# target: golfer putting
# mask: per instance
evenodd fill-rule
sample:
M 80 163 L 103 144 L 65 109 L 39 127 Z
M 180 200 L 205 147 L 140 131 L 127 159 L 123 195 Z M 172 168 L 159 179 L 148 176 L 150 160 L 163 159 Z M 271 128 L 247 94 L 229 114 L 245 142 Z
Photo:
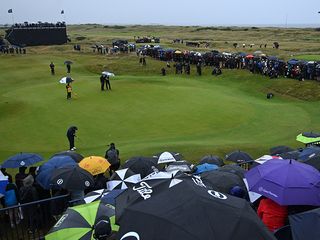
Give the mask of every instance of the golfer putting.
M 67 135 L 66 133 L 69 143 L 69 150 L 73 151 L 76 150 L 75 143 L 74 145 L 74 140 L 76 136 L 76 131 L 79 129 L 75 126 L 72 126 L 68 128 L 67 133 Z

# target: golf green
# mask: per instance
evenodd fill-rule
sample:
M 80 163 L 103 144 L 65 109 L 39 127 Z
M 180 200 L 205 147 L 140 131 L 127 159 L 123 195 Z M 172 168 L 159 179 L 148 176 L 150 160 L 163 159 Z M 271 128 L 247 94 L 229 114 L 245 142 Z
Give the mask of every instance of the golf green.
M 186 159 L 195 162 L 208 153 L 222 156 L 231 151 L 239 149 L 246 151 L 255 157 L 268 153 L 269 148 L 276 145 L 303 146 L 294 140 L 301 131 L 318 130 L 319 114 L 318 101 L 306 101 L 276 93 L 273 99 L 266 99 L 266 93 L 275 86 L 283 88 L 298 81 L 286 79 L 272 79 L 252 74 L 245 70 L 223 70 L 223 74 L 217 78 L 210 75 L 210 68 L 204 69 L 202 77 L 196 76 L 194 65 L 191 70 L 191 76 L 175 75 L 171 69 L 166 76 L 160 76 L 160 68 L 166 64 L 147 57 L 147 66 L 143 67 L 138 64 L 138 59 L 133 55 L 122 55 L 107 58 L 88 54 L 79 55 L 66 53 L 58 55 L 38 54 L 7 56 L 0 56 L 0 133 L 0 162 L 19 152 L 38 152 L 47 158 L 56 152 L 67 150 L 68 146 L 66 131 L 69 126 L 75 125 L 79 128 L 76 140 L 77 151 L 84 155 L 104 155 L 107 145 L 111 142 L 115 142 L 120 151 L 122 161 L 132 156 L 147 155 L 167 150 L 181 152 Z M 58 81 L 65 76 L 65 67 L 63 63 L 67 58 L 73 61 L 71 76 L 76 80 L 73 84 L 73 100 L 66 100 L 66 86 Z M 115 72 L 116 76 L 111 78 L 112 91 L 100 91 L 99 72 L 105 69 Z M 51 77 L 49 66 L 51 60 L 56 64 L 56 75 Z

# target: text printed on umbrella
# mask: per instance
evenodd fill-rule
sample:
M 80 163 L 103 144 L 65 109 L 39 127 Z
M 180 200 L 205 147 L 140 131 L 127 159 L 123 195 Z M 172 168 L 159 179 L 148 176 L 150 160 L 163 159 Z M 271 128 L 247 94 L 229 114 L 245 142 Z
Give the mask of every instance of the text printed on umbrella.
M 274 193 L 270 191 L 263 188 L 264 187 L 260 187 L 258 188 L 259 192 L 263 192 L 273 196 L 276 198 L 279 196 Z
M 148 199 L 152 196 L 150 195 L 153 191 L 151 186 L 150 186 L 145 182 L 141 182 L 140 185 L 140 187 L 135 187 L 134 185 L 133 190 L 138 192 L 144 200 Z

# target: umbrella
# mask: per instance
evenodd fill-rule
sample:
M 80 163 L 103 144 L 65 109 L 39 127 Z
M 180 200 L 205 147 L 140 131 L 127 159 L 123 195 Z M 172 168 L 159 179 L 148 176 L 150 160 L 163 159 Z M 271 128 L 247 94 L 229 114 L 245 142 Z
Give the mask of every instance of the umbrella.
M 320 197 L 319 193 L 320 189 L 320 174 L 318 170 L 309 165 L 292 160 L 287 160 L 283 159 L 281 160 L 275 160 L 269 161 L 248 171 L 245 175 L 249 186 L 249 190 L 260 194 L 271 199 L 281 205 L 312 205 L 316 206 L 320 205 Z
M 306 132 L 299 134 L 296 138 L 296 140 L 305 144 L 315 143 L 320 142 L 320 134 L 311 132 Z
M 225 160 L 230 161 L 237 163 L 245 162 L 253 160 L 253 158 L 247 153 L 239 150 L 237 151 L 232 152 L 228 154 L 227 153 Z
M 111 180 L 107 182 L 107 188 L 108 190 L 119 189 L 126 189 L 129 187 L 127 186 L 133 185 L 141 180 L 141 178 L 140 174 L 136 174 L 131 170 L 129 168 L 125 168 L 125 169 L 118 170 L 114 172 L 110 179 Z
M 121 217 L 126 207 L 136 202 L 141 198 L 147 200 L 152 196 L 156 195 L 160 193 L 166 189 L 174 189 L 178 185 L 185 180 L 189 180 L 192 179 L 199 184 L 203 183 L 202 182 L 200 177 L 196 176 L 191 177 L 186 174 L 182 173 L 178 171 L 172 172 L 163 172 L 154 172 L 149 175 L 141 180 L 140 182 L 129 188 L 116 198 L 116 220 L 118 221 Z
M 289 215 L 289 219 L 291 227 L 292 234 L 294 240 L 319 239 L 320 233 L 320 208 L 317 208 L 312 210 L 292 215 Z
M 70 83 L 74 81 L 71 77 L 63 77 L 59 82 L 63 84 L 65 84 Z
M 136 174 L 140 174 L 142 179 L 143 178 L 154 171 L 153 170 L 157 165 L 153 160 L 152 158 L 144 157 L 133 157 L 129 159 L 122 165 L 122 168 L 128 168 L 134 172 Z
M 297 160 L 299 156 L 300 152 L 299 150 L 295 150 L 293 151 L 279 154 L 279 156 L 283 159 L 293 159 Z
M 270 148 L 270 155 L 275 155 L 288 152 L 294 151 L 295 150 L 290 147 L 281 145 L 279 146 L 277 146 Z
M 114 189 L 111 191 L 110 191 L 106 189 L 99 189 L 101 190 L 97 190 L 90 192 L 89 193 L 85 195 L 84 199 L 83 199 L 85 203 L 88 203 L 99 200 L 104 204 L 110 204 L 114 206 L 115 206 L 115 198 L 119 195 L 125 190 L 121 189 Z
M 264 163 L 270 160 L 277 159 L 282 159 L 282 157 L 278 156 L 264 155 L 260 157 L 253 162 L 251 167 L 255 167 Z M 286 154 L 285 152 L 284 154 Z M 291 159 L 290 157 L 289 159 Z
M 193 165 L 188 162 L 184 160 L 180 161 L 178 161 L 169 163 L 169 165 L 164 169 L 168 172 L 176 171 L 187 172 L 191 172 L 194 166 L 195 165 Z
M 64 166 L 54 170 L 53 172 L 50 180 L 53 185 L 69 190 L 83 190 L 94 185 L 94 180 L 92 174 L 78 166 L 74 166 L 70 165 L 68 166 Z
M 69 60 L 67 60 L 63 63 L 67 65 L 68 64 L 72 64 L 73 62 Z
M 204 172 L 216 170 L 219 168 L 218 166 L 214 164 L 204 163 L 203 164 L 197 165 L 195 168 L 194 174 L 200 174 Z
M 130 235 L 134 239 L 146 239 L 151 240 L 174 239 L 193 240 L 197 239 L 206 240 L 218 239 L 249 240 L 266 239 L 271 240 L 275 239 L 260 220 L 251 207 L 249 203 L 242 199 L 230 196 L 199 185 L 191 179 L 182 182 L 173 188 L 165 189 L 157 194 L 154 194 L 154 189 L 143 188 L 149 191 L 150 197 L 146 200 L 141 197 L 133 204 L 127 206 L 122 216 L 119 220 L 119 239 L 129 239 Z M 143 193 L 140 187 L 140 193 Z
M 223 160 L 218 156 L 212 155 L 207 155 L 203 157 L 202 157 L 199 163 L 200 164 L 206 163 L 213 164 L 214 164 L 220 167 L 221 166 L 225 165 L 224 164 Z
M 251 54 L 250 54 L 245 57 L 249 59 L 253 58 L 255 57 Z
M 245 174 L 247 171 L 241 167 L 235 164 L 227 164 L 229 165 L 225 165 L 219 168 L 218 171 L 227 172 L 232 173 L 237 175 L 242 179 L 243 179 Z
M 104 71 L 103 70 L 102 75 L 108 76 L 112 76 L 113 77 L 116 75 L 114 73 L 106 71 Z
M 26 167 L 34 164 L 38 162 L 43 161 L 43 159 L 40 155 L 32 153 L 20 153 L 13 156 L 12 156 L 4 161 L 1 166 L 3 168 L 13 168 Z
M 105 158 L 97 156 L 91 156 L 83 159 L 79 162 L 79 166 L 84 169 L 91 173 L 93 175 L 97 175 L 101 173 L 104 173 L 111 165 Z
M 181 157 L 180 153 L 173 152 L 169 152 L 165 151 L 166 152 L 159 153 L 154 155 L 153 157 L 157 160 L 157 164 L 167 163 L 181 160 L 182 156 Z
M 68 208 L 65 212 L 45 237 L 46 240 L 70 239 L 93 240 L 93 234 L 96 223 L 103 219 L 110 219 L 112 230 L 118 230 L 114 223 L 114 217 L 115 211 L 112 206 L 107 206 L 98 201 L 90 203 Z
M 263 52 L 259 50 L 257 51 L 256 51 L 252 54 L 258 56 L 259 56 L 263 54 Z
M 200 175 L 203 182 L 206 186 L 217 191 L 224 193 L 229 193 L 231 188 L 235 186 L 239 186 L 240 187 L 245 191 L 247 190 L 245 184 L 242 179 L 242 178 L 235 174 L 229 172 L 217 171 L 208 171 L 210 172 L 205 172 Z
M 55 156 L 51 158 L 39 168 L 37 178 L 36 176 L 36 181 L 45 189 L 49 189 L 52 187 L 50 183 L 50 179 L 52 175 L 53 170 L 63 166 L 67 166 L 70 165 L 75 166 L 76 164 L 76 162 L 69 156 Z
M 70 156 L 74 161 L 78 163 L 79 162 L 84 158 L 82 155 L 74 151 L 68 150 L 69 151 L 65 151 L 54 154 L 52 157 L 57 156 Z
M 275 56 L 268 56 L 268 60 L 273 61 L 278 61 L 279 59 Z
M 302 150 L 299 154 L 298 159 L 300 161 L 305 161 L 315 156 L 320 154 L 320 147 L 316 146 L 311 146 L 307 147 L 303 149 Z
M 300 161 L 302 162 L 309 165 L 313 166 L 315 168 L 320 171 L 320 154 L 317 154 L 313 156 L 304 161 Z
M 300 60 L 292 59 L 288 61 L 288 64 L 292 65 L 296 65 L 299 61 Z
M 4 176 L 2 172 L 0 170 L 0 198 L 4 195 L 6 191 L 6 187 L 8 183 L 8 176 Z

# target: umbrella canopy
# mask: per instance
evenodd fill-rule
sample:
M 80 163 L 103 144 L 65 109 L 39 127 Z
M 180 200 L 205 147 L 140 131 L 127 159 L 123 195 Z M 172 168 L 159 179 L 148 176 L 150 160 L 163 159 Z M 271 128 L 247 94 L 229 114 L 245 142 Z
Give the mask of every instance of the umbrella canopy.
M 88 203 L 99 200 L 104 204 L 109 204 L 113 206 L 115 206 L 115 198 L 119 195 L 125 190 L 121 189 L 114 189 L 111 191 L 110 191 L 106 189 L 99 189 L 101 190 L 96 190 L 88 193 L 88 194 L 85 195 L 84 200 L 85 203 Z
M 73 62 L 69 60 L 67 60 L 63 63 L 67 65 L 68 64 L 72 64 Z
M 70 83 L 74 81 L 71 77 L 64 77 L 60 79 L 59 82 L 63 84 L 65 84 Z
M 300 152 L 299 150 L 295 150 L 293 151 L 279 154 L 279 156 L 283 159 L 292 159 L 297 160 L 299 156 Z
M 123 169 L 119 170 L 118 170 L 114 172 L 110 179 L 111 180 L 107 182 L 107 188 L 108 190 L 119 189 L 126 189 L 129 187 L 127 186 L 133 185 L 141 180 L 141 178 L 140 174 L 136 174 L 128 168 Z
M 239 166 L 235 164 L 227 164 L 229 165 L 225 165 L 219 168 L 218 171 L 227 172 L 232 173 L 237 175 L 242 179 L 243 179 L 245 174 L 247 171 Z
M 20 153 L 13 156 L 12 156 L 4 161 L 1 166 L 3 168 L 13 168 L 26 167 L 34 164 L 38 162 L 43 161 L 43 159 L 40 155 L 33 153 Z
M 296 140 L 305 144 L 315 143 L 320 142 L 320 135 L 319 133 L 309 132 L 305 132 L 300 134 L 296 137 Z
M 122 168 L 128 168 L 134 172 L 136 174 L 140 174 L 142 179 L 148 175 L 153 172 L 153 170 L 157 165 L 153 160 L 153 158 L 143 157 L 133 157 L 129 159 L 122 165 Z
M 180 153 L 172 152 L 166 152 L 168 151 L 160 153 L 154 155 L 153 157 L 156 159 L 157 159 L 157 164 L 159 164 L 173 162 L 181 160 L 182 157 Z
M 312 205 L 316 206 L 320 205 L 320 172 L 311 166 L 292 160 L 284 160 L 275 160 L 269 161 L 248 171 L 245 175 L 249 186 L 249 190 L 260 194 L 271 199 L 281 205 Z
M 54 170 L 53 172 L 50 180 L 53 185 L 69 190 L 83 190 L 94 185 L 94 180 L 92 174 L 78 166 L 74 166 L 70 165 L 72 166 L 64 166 L 60 168 Z
M 177 171 L 186 172 L 190 173 L 192 170 L 193 169 L 193 165 L 188 162 L 184 160 L 180 161 L 178 161 L 170 163 L 169 164 L 165 169 L 167 172 Z
M 206 186 L 217 191 L 224 193 L 229 193 L 232 187 L 237 186 L 241 187 L 246 192 L 246 188 L 245 184 L 242 179 L 237 175 L 229 172 L 217 171 L 211 171 L 209 172 L 205 172 L 200 175 L 202 180 Z
M 70 156 L 75 162 L 79 163 L 84 157 L 80 154 L 74 151 L 68 150 L 69 151 L 65 151 L 54 154 L 51 158 L 55 156 Z
M 303 149 L 302 150 L 299 154 L 298 159 L 298 160 L 302 161 L 306 161 L 311 158 L 315 156 L 320 154 L 320 147 L 316 146 L 311 146 L 307 147 Z
M 134 204 L 127 207 L 122 217 L 119 221 L 120 225 L 119 235 L 119 239 L 129 239 L 130 236 L 136 239 L 161 240 L 166 239 L 171 240 L 175 239 L 192 240 L 198 239 L 205 240 L 219 239 L 248 240 L 266 239 L 271 240 L 275 239 L 269 231 L 265 227 L 251 207 L 245 200 L 233 197 L 210 189 L 198 184 L 191 179 L 179 183 L 172 188 L 166 189 L 155 195 L 152 187 L 149 192 L 150 197 L 146 200 L 141 196 Z M 141 185 L 139 190 L 142 190 Z
M 316 154 L 316 155 L 311 157 L 304 161 L 300 161 L 306 164 L 310 165 L 320 171 L 320 154 Z
M 219 168 L 217 165 L 214 164 L 204 163 L 202 164 L 200 164 L 195 167 L 194 175 L 195 174 L 200 174 L 204 172 L 216 170 Z
M 156 195 L 160 193 L 165 189 L 173 188 L 178 185 L 185 180 L 189 180 L 192 178 L 186 174 L 182 173 L 178 171 L 172 172 L 163 172 L 154 172 L 149 175 L 133 186 L 129 188 L 124 192 L 116 198 L 116 220 L 118 221 L 121 217 L 126 207 L 134 203 L 141 198 L 148 200 L 151 196 Z M 193 176 L 194 181 L 201 183 L 201 178 L 197 176 Z
M 223 160 L 218 156 L 212 155 L 207 155 L 203 157 L 202 157 L 199 163 L 200 164 L 206 163 L 213 164 L 214 164 L 220 167 L 221 166 L 225 165 L 224 164 Z
M 111 165 L 105 158 L 97 156 L 91 156 L 83 159 L 79 162 L 79 166 L 84 169 L 91 173 L 93 175 L 97 175 L 105 172 Z
M 264 163 L 270 160 L 278 159 L 282 159 L 282 157 L 278 156 L 264 155 L 260 157 L 253 162 L 251 167 L 255 167 Z
M 245 57 L 249 59 L 251 59 L 255 57 L 251 54 L 249 54 Z
M 108 76 L 112 76 L 113 77 L 116 75 L 114 73 L 106 71 L 104 71 L 103 70 L 102 75 Z
M 230 161 L 237 163 L 239 163 L 253 160 L 253 159 L 248 153 L 238 150 L 239 151 L 235 151 L 230 153 L 226 155 L 225 160 Z
M 290 147 L 281 145 L 279 146 L 277 146 L 270 148 L 270 155 L 275 155 L 288 152 L 294 151 L 295 150 Z
M 318 239 L 319 239 L 320 233 L 320 208 L 319 208 L 312 210 L 292 215 L 289 215 L 289 219 L 291 227 L 292 234 L 294 240 Z
M 55 156 L 51 158 L 39 168 L 37 178 L 36 176 L 36 181 L 45 189 L 50 189 L 52 186 L 50 180 L 53 170 L 65 166 L 71 165 L 72 166 L 76 166 L 76 162 L 69 156 Z
M 110 206 L 103 205 L 100 201 L 96 201 L 91 203 L 87 204 L 80 205 L 73 207 L 67 209 L 66 211 L 49 232 L 45 237 L 46 240 L 69 239 L 94 240 L 93 235 L 96 223 L 102 219 L 107 219 L 106 217 L 110 218 L 112 230 L 115 230 L 114 219 L 115 210 Z

